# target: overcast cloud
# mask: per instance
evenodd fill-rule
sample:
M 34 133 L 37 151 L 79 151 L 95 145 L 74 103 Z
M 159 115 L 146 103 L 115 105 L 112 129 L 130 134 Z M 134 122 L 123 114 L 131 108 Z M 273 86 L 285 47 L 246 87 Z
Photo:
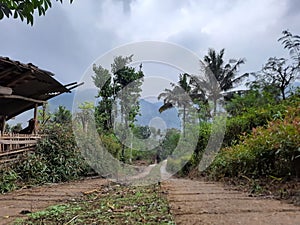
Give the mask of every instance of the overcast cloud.
M 34 27 L 30 26 L 17 20 L 7 19 L 0 21 L 0 41 L 1 45 L 0 54 L 22 62 L 32 62 L 41 68 L 49 70 L 56 74 L 56 78 L 64 83 L 72 82 L 80 79 L 86 69 L 100 56 L 111 49 L 130 42 L 149 40 L 172 42 L 184 46 L 197 54 L 202 59 L 209 47 L 218 50 L 225 48 L 225 58 L 246 58 L 247 62 L 241 68 L 241 72 L 250 72 L 259 70 L 270 56 L 286 56 L 287 52 L 277 40 L 284 29 L 288 29 L 295 34 L 300 34 L 300 4 L 298 0 L 217 0 L 213 1 L 199 0 L 189 0 L 185 1 L 175 0 L 75 0 L 73 4 L 53 2 L 53 6 L 44 17 L 35 17 Z

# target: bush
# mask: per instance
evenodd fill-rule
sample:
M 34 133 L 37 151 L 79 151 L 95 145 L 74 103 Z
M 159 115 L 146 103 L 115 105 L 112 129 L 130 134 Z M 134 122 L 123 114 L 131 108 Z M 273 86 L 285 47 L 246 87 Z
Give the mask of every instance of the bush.
M 229 117 L 227 120 L 226 129 L 225 135 L 223 143 L 223 147 L 227 147 L 239 142 L 241 135 L 250 134 L 252 131 L 252 129 L 261 126 L 266 126 L 270 120 L 271 121 L 278 119 L 283 119 L 287 112 L 288 107 L 292 105 L 296 106 L 300 104 L 300 98 L 298 94 L 295 94 L 287 99 L 276 104 L 264 104 L 253 107 L 248 108 L 243 110 L 243 113 L 240 113 L 233 117 Z
M 23 183 L 40 184 L 50 182 L 62 182 L 75 179 L 88 174 L 91 170 L 85 161 L 76 145 L 76 143 L 70 125 L 51 124 L 44 128 L 43 132 L 47 136 L 38 142 L 38 143 L 35 151 L 17 163 L 13 165 L 11 169 L 17 173 Z
M 19 178 L 18 174 L 13 170 L 10 170 L 3 168 L 0 171 L 0 193 L 4 193 L 6 192 L 15 190 L 17 187 L 16 183 Z
M 253 128 L 252 134 L 243 136 L 241 143 L 231 147 L 224 148 L 216 158 L 210 169 L 213 176 L 218 178 L 226 176 L 232 177 L 237 176 L 242 174 L 247 176 L 256 177 L 267 176 L 269 175 L 281 177 L 289 177 L 297 175 L 299 173 L 297 165 L 300 157 L 300 108 L 296 107 L 288 108 L 284 119 L 279 119 L 269 122 L 266 127 Z

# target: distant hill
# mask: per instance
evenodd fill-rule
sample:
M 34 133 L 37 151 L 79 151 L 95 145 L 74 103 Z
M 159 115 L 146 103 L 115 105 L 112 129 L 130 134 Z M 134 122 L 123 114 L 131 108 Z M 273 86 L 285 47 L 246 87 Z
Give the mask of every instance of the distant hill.
M 141 98 L 140 103 L 140 111 L 141 115 L 136 118 L 138 122 L 135 123 L 143 126 L 150 125 L 160 129 L 173 128 L 181 129 L 180 128 L 181 125 L 177 110 L 174 108 L 165 111 L 159 114 L 159 109 L 163 103 L 155 101 L 151 102 Z M 49 108 L 50 112 L 54 113 L 60 105 L 65 106 L 68 110 L 72 111 L 73 104 L 75 93 L 76 92 L 66 93 L 53 98 L 49 100 Z M 77 103 L 74 104 L 76 106 L 83 102 L 87 101 L 91 102 L 96 100 L 95 96 L 97 95 L 97 89 L 88 89 L 80 91 L 76 98 Z M 31 110 L 16 117 L 16 119 L 11 121 L 12 124 L 20 123 L 24 126 L 26 126 L 28 121 L 33 115 L 33 111 Z
M 51 112 L 55 112 L 56 109 L 61 105 L 66 107 L 67 109 L 72 111 L 73 103 L 75 95 L 76 93 L 76 103 L 73 105 L 77 106 L 82 103 L 86 101 L 90 102 L 96 100 L 95 97 L 97 94 L 97 90 L 95 89 L 87 89 L 83 90 L 79 90 L 81 91 L 78 93 L 74 92 L 70 93 L 66 93 L 58 96 L 50 100 L 49 101 L 49 107 Z
M 161 125 L 156 123 L 158 123 L 162 120 L 165 124 L 167 129 L 168 128 L 175 128 L 180 129 L 181 124 L 179 119 L 177 110 L 174 108 L 165 111 L 161 113 L 158 112 L 159 108 L 164 104 L 161 102 L 154 102 L 154 103 L 141 99 L 140 102 L 140 110 L 141 116 L 137 116 L 137 124 L 145 126 L 146 125 L 150 125 L 150 122 L 152 122 L 151 124 L 156 126 L 154 127 L 161 127 Z
M 175 108 L 159 113 L 159 109 L 163 103 L 161 102 L 150 102 L 144 99 L 140 99 L 140 110 L 141 116 L 137 116 L 137 121 L 136 123 L 143 126 L 152 124 L 156 127 L 160 127 L 159 123 L 161 120 L 165 122 L 166 128 L 175 128 L 180 129 L 180 120 L 178 117 L 178 113 Z M 75 93 L 67 93 L 56 97 L 50 100 L 49 103 L 50 111 L 53 112 L 57 109 L 59 105 L 64 105 L 67 109 L 72 110 Z M 75 106 L 85 101 L 90 101 L 95 100 L 94 96 L 98 93 L 93 89 L 87 89 L 82 91 L 78 94 L 76 99 L 77 103 Z

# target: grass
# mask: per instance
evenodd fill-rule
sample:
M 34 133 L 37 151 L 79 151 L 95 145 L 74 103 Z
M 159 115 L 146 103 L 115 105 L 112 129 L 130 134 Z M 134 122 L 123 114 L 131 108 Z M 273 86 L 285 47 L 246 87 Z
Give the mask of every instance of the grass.
M 14 221 L 16 225 L 35 224 L 102 224 L 174 224 L 166 198 L 162 193 L 159 185 L 139 186 L 123 186 L 114 184 L 112 185 L 104 186 L 103 188 L 93 190 L 87 193 L 80 199 L 74 202 L 52 206 L 42 211 L 29 214 L 27 219 Z

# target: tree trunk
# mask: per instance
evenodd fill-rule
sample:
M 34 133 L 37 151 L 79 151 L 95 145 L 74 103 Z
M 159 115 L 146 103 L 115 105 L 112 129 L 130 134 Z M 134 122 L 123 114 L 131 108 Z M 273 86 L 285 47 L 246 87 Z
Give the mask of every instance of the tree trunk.
M 183 136 L 185 139 L 185 135 L 186 123 L 186 107 L 184 104 L 183 111 Z
M 285 93 L 285 89 L 284 88 L 282 89 L 281 90 L 283 100 L 287 99 L 286 98 Z

